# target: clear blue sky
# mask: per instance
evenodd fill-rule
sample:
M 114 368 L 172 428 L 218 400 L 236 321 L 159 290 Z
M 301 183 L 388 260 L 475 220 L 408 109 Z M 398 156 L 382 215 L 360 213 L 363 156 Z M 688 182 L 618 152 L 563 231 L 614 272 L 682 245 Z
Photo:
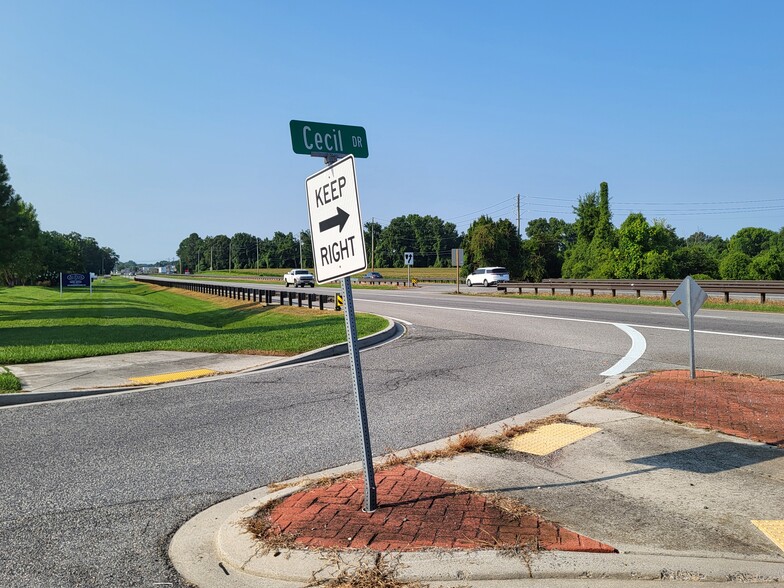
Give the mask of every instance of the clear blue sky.
M 275 230 L 297 233 L 308 225 L 304 179 L 322 166 L 323 160 L 293 153 L 288 124 L 291 119 L 358 125 L 366 128 L 371 156 L 358 160 L 357 172 L 363 218 L 382 222 L 410 213 L 438 215 L 464 231 L 479 214 L 516 221 L 516 194 L 522 194 L 523 228 L 531 218 L 556 216 L 571 221 L 577 197 L 608 181 L 616 226 L 632 211 L 669 221 L 683 238 L 698 230 L 727 237 L 746 225 L 780 229 L 784 216 L 784 1 L 605 2 L 431 1 L 366 2 L 26 1 L 2 1 L 0 148 L 16 191 L 36 207 L 43 229 L 81 233 L 115 249 L 122 259 L 151 262 L 174 257 L 179 242 L 193 231 L 202 236 L 241 232 L 270 238 Z

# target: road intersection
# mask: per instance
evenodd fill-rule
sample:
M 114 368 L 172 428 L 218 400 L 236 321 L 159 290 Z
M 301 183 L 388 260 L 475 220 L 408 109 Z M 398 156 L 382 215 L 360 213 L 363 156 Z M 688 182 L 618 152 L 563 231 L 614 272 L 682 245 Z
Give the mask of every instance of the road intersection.
M 5 490 L 0 500 L 0 539 L 6 547 L 0 557 L 0 577 L 4 586 L 185 586 L 168 561 L 169 538 L 193 515 L 216 503 L 273 482 L 353 462 L 357 457 L 351 384 L 345 356 L 309 364 L 277 368 L 226 378 L 64 401 L 0 409 L 0 425 L 5 450 L 0 458 Z M 625 358 L 633 345 L 628 334 L 615 325 L 626 325 L 645 336 L 646 352 L 627 371 L 682 368 L 689 363 L 682 317 L 675 311 L 618 305 L 578 304 L 445 295 L 420 289 L 406 292 L 356 291 L 357 310 L 393 316 L 409 323 L 405 337 L 363 352 L 363 366 L 374 445 L 379 453 L 411 447 L 533 410 L 605 381 L 601 374 Z M 783 377 L 784 319 L 778 315 L 710 311 L 698 316 L 698 367 Z

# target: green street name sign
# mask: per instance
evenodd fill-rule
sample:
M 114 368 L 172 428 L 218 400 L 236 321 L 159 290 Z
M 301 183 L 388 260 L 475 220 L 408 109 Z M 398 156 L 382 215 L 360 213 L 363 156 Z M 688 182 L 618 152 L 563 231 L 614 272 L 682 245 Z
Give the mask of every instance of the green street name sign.
M 290 128 L 293 151 L 298 154 L 305 154 L 315 156 L 340 155 L 353 155 L 358 158 L 368 158 L 368 149 L 366 133 L 364 127 L 292 120 L 290 120 Z

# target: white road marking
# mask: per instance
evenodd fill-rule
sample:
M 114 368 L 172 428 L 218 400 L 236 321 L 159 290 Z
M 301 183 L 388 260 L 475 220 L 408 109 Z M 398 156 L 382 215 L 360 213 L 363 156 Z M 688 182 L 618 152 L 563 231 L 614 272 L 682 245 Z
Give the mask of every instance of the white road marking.
M 627 325 L 619 323 L 612 323 L 618 328 L 625 332 L 632 340 L 632 346 L 625 356 L 613 366 L 599 375 L 612 376 L 622 373 L 637 361 L 644 353 L 647 347 L 646 341 L 642 334 Z
M 387 318 L 391 320 L 405 324 L 407 326 L 413 326 L 413 323 L 399 318 L 384 315 L 386 319 Z
M 629 360 L 628 364 L 622 368 L 627 369 L 644 353 L 646 344 L 643 336 L 637 332 L 642 341 L 638 342 L 633 334 L 635 328 L 643 328 L 681 332 L 688 332 L 688 328 L 680 328 L 631 324 L 623 324 L 606 321 L 565 317 L 558 317 L 491 310 L 459 308 L 401 302 L 374 300 L 365 299 L 369 302 L 453 311 L 520 317 L 597 324 L 612 325 L 625 331 L 632 339 L 632 347 L 625 357 L 611 368 L 602 374 L 603 375 Z M 784 342 L 784 337 L 780 337 L 697 330 L 695 328 L 695 333 L 722 336 L 778 341 Z M 639 350 L 642 345 L 642 349 L 633 361 L 632 359 Z
M 765 340 L 780 341 L 784 342 L 784 337 L 767 336 L 733 333 L 715 331 L 699 330 L 695 329 L 694 333 L 732 337 L 756 339 Z M 629 326 L 637 328 L 644 328 L 660 330 L 664 330 L 684 332 L 688 332 L 688 328 L 680 328 L 657 326 L 645 325 L 629 324 Z
M 576 322 L 595 324 L 616 325 L 615 322 L 590 319 L 583 319 L 567 317 L 555 317 L 551 316 L 489 310 L 461 308 L 442 306 L 367 299 L 362 299 L 365 302 L 388 304 L 455 311 L 525 317 L 529 318 Z M 699 330 L 695 329 L 695 333 L 723 336 L 756 339 L 765 340 L 780 341 L 784 342 L 784 337 L 731 333 L 716 331 Z M 684 332 L 688 332 L 688 328 L 681 328 L 625 323 L 627 326 L 635 328 L 644 328 Z

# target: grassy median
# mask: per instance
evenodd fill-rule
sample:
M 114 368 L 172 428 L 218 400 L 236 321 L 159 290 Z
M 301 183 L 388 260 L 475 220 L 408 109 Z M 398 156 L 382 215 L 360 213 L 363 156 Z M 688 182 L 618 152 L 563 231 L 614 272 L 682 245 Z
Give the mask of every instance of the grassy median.
M 92 296 L 86 288 L 68 289 L 62 294 L 55 288 L 31 287 L 0 288 L 0 365 L 36 362 L 154 350 L 283 355 L 292 355 L 347 340 L 344 320 L 341 312 L 270 306 L 170 290 L 121 278 L 95 281 Z M 378 331 L 387 326 L 387 320 L 376 316 L 357 314 L 357 327 L 360 338 Z

